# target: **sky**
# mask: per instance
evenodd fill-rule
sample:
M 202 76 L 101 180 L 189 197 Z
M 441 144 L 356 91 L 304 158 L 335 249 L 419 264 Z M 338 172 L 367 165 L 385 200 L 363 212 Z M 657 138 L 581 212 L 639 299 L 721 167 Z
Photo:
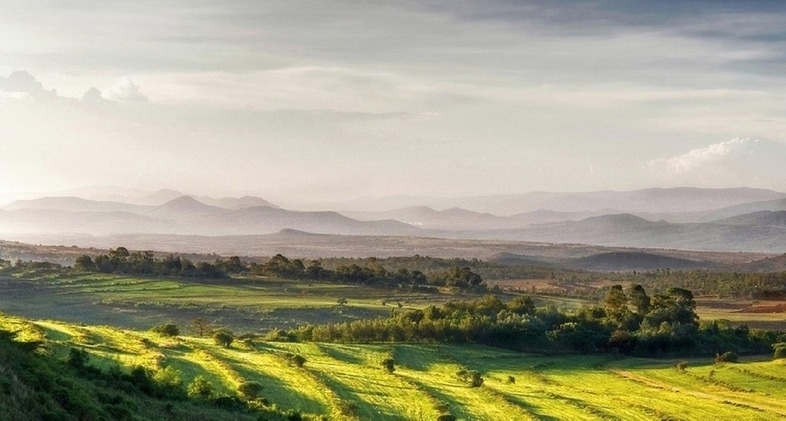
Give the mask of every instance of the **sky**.
M 786 3 L 775 1 L 570 1 L 464 0 L 442 1 L 259 0 L 89 1 L 0 0 L 0 200 L 99 185 L 148 190 L 170 188 L 197 195 L 226 196 L 258 195 L 278 204 L 291 205 L 393 195 L 453 197 L 549 191 L 629 190 L 653 187 L 755 187 L 786 191 Z

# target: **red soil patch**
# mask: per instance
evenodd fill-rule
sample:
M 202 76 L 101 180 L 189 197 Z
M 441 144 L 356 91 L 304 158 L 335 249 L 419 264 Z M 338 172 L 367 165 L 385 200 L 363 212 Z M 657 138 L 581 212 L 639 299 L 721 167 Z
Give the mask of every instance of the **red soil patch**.
M 773 305 L 759 305 L 748 307 L 740 312 L 753 313 L 786 313 L 786 303 L 781 303 Z

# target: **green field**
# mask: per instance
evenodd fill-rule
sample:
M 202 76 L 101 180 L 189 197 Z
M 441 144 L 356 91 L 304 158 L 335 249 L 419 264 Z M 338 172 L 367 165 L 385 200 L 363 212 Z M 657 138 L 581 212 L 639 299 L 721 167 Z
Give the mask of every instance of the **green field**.
M 393 308 L 423 307 L 429 304 L 445 302 L 455 296 L 414 293 L 395 289 L 268 278 L 247 278 L 212 280 L 208 281 L 172 278 L 151 278 L 106 274 L 50 274 L 40 276 L 0 277 L 0 309 L 6 313 L 22 315 L 26 317 L 64 320 L 76 323 L 102 324 L 134 329 L 146 329 L 157 324 L 172 321 L 184 326 L 193 319 L 201 317 L 235 330 L 252 331 L 266 331 L 272 328 L 290 329 L 306 323 L 339 322 L 388 316 Z M 346 298 L 346 305 L 337 305 L 338 298 Z
M 745 359 L 739 363 L 714 364 L 710 358 L 687 360 L 688 368 L 682 372 L 675 367 L 678 361 L 611 357 L 607 355 L 573 356 L 549 356 L 519 353 L 480 346 L 424 344 L 384 344 L 370 345 L 264 342 L 256 340 L 249 344 L 237 341 L 229 348 L 218 347 L 212 340 L 185 336 L 168 338 L 146 331 L 127 331 L 105 326 L 79 325 L 47 320 L 28 320 L 4 315 L 0 320 L 0 328 L 20 332 L 21 340 L 45 340 L 47 351 L 64 358 L 72 346 L 90 352 L 90 364 L 101 367 L 142 365 L 154 371 L 167 367 L 177 369 L 186 385 L 197 375 L 204 375 L 220 393 L 234 394 L 241 382 L 254 381 L 263 385 L 262 394 L 266 400 L 282 409 L 295 409 L 306 413 L 327 415 L 330 419 L 387 420 L 432 420 L 442 413 L 450 413 L 465 420 L 536 419 L 544 420 L 583 419 L 589 420 L 718 419 L 753 420 L 780 419 L 786 416 L 786 402 L 783 398 L 786 370 L 781 360 Z M 456 374 L 460 371 L 477 370 L 485 382 L 479 387 L 472 387 Z M 302 355 L 307 360 L 303 368 L 289 364 L 286 353 Z M 395 372 L 387 373 L 380 363 L 389 356 L 395 360 Z

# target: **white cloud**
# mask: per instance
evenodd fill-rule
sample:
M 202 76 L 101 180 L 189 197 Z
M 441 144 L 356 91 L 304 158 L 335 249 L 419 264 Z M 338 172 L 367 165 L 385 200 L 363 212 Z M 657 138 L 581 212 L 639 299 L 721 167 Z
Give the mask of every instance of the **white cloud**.
M 100 91 L 96 87 L 92 87 L 86 91 L 83 96 L 82 101 L 90 103 L 99 103 L 105 100 Z
M 659 171 L 664 170 L 673 174 L 683 174 L 700 168 L 708 164 L 723 160 L 727 158 L 743 155 L 751 152 L 754 145 L 758 143 L 759 139 L 733 138 L 733 139 L 708 146 L 703 148 L 694 149 L 684 154 L 670 158 L 650 160 L 646 165 L 651 169 Z
M 0 77 L 0 91 L 13 94 L 27 94 L 34 97 L 47 96 L 56 97 L 57 95 L 55 90 L 45 90 L 40 82 L 27 71 L 13 71 L 7 78 L 3 77 Z
M 130 78 L 126 77 L 115 85 L 106 90 L 106 97 L 110 99 L 121 101 L 146 101 L 148 100 L 147 96 L 142 93 L 140 89 Z

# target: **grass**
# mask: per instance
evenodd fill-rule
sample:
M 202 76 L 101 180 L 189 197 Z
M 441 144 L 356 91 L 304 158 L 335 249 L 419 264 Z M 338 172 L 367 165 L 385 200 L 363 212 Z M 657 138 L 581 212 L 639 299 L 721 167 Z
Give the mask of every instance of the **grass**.
M 293 409 L 306 413 L 328 415 L 330 419 L 395 420 L 430 420 L 447 411 L 460 419 L 605 420 L 704 419 L 765 420 L 786 418 L 786 402 L 781 398 L 786 376 L 782 375 L 784 363 L 761 358 L 743 358 L 741 362 L 716 364 L 710 358 L 687 360 L 687 370 L 681 371 L 676 368 L 677 361 L 614 357 L 606 355 L 572 356 L 550 356 L 526 354 L 486 347 L 431 344 L 394 344 L 374 345 L 254 342 L 252 347 L 236 342 L 229 348 L 218 347 L 209 339 L 186 336 L 169 339 L 147 331 L 141 332 L 47 320 L 32 321 L 17 317 L 1 316 L 0 328 L 17 331 L 23 340 L 44 340 L 48 351 L 65 359 L 71 346 L 86 350 L 90 355 L 90 364 L 101 367 L 142 365 L 153 371 L 169 366 L 179 371 L 185 385 L 202 374 L 220 394 L 234 394 L 241 382 L 252 381 L 263 384 L 262 397 L 284 410 Z M 461 370 L 478 370 L 485 381 L 481 387 L 472 387 L 456 374 Z M 306 358 L 305 366 L 297 367 L 289 363 L 286 353 L 298 354 Z M 395 359 L 395 372 L 387 373 L 380 363 L 389 356 Z

